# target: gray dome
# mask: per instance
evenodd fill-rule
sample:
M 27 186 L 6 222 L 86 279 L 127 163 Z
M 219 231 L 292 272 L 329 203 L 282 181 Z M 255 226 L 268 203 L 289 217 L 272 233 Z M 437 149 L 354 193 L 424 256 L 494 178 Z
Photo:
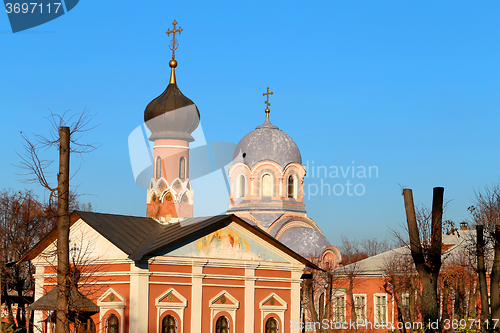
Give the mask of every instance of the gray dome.
M 249 133 L 240 141 L 235 150 L 233 157 L 233 161 L 243 161 L 250 169 L 257 163 L 264 160 L 270 160 L 276 162 L 283 168 L 290 163 L 295 162 L 302 164 L 301 154 L 296 144 L 292 138 L 275 126 L 270 123 L 267 117 L 265 123 Z
M 316 258 L 320 257 L 325 247 L 330 246 L 329 242 L 321 232 L 315 229 L 304 227 L 293 227 L 283 232 L 283 233 L 278 240 L 285 245 L 304 257 L 309 258 Z

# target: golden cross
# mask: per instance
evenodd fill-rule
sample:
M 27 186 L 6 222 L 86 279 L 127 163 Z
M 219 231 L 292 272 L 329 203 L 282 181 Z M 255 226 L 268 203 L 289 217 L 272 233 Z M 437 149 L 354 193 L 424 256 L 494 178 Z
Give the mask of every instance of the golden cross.
M 273 95 L 273 92 L 269 92 L 269 87 L 267 87 L 267 93 L 263 93 L 263 96 L 266 96 L 267 94 L 267 100 L 265 101 L 266 107 L 265 111 L 266 113 L 266 117 L 268 117 L 270 112 L 269 106 L 272 105 L 269 102 L 269 95 Z
M 180 34 L 183 30 L 179 25 L 179 27 L 177 30 L 176 26 L 178 22 L 177 23 L 174 19 L 174 22 L 172 23 L 173 27 L 173 30 L 168 29 L 166 33 L 169 37 L 172 32 L 172 40 L 169 47 L 172 51 L 172 59 L 175 59 L 175 51 L 178 47 L 177 38 L 176 40 L 175 34 L 178 33 Z

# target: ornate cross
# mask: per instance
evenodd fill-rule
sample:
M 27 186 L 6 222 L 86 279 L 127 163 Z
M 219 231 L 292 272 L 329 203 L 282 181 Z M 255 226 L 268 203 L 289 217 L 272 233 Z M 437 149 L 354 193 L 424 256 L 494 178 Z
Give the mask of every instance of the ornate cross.
M 172 40 L 169 47 L 172 51 L 172 59 L 175 59 L 175 51 L 178 47 L 177 38 L 176 40 L 175 34 L 178 33 L 180 34 L 183 30 L 179 25 L 179 27 L 177 30 L 176 26 L 178 22 L 177 23 L 174 19 L 174 22 L 172 23 L 173 27 L 173 30 L 168 29 L 166 33 L 169 37 L 172 32 Z
M 269 106 L 272 105 L 269 102 L 269 95 L 273 95 L 273 92 L 269 92 L 269 87 L 267 87 L 267 93 L 263 93 L 263 96 L 266 96 L 267 94 L 267 100 L 265 101 L 266 107 L 265 111 L 266 113 L 266 117 L 268 117 L 270 112 Z

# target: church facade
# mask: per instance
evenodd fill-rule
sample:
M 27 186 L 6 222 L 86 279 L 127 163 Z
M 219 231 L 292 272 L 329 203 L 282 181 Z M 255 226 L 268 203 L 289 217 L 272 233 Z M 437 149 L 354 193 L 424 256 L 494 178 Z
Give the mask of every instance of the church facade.
M 302 321 L 301 283 L 310 269 L 321 270 L 315 263 L 328 262 L 328 268 L 335 268 L 340 261 L 340 252 L 330 244 L 314 221 L 307 215 L 303 199 L 303 183 L 306 172 L 298 147 L 290 137 L 270 122 L 268 101 L 265 122 L 242 139 L 236 148 L 232 165 L 229 169 L 230 199 L 227 215 L 193 218 L 194 192 L 189 177 L 189 143 L 194 140 L 191 134 L 199 125 L 200 113 L 195 104 L 180 91 L 176 83 L 175 36 L 172 45 L 171 74 L 169 84 L 163 93 L 148 104 L 144 113 L 144 120 L 151 132 L 150 140 L 154 142 L 154 168 L 146 198 L 147 204 L 146 217 L 138 217 L 88 212 L 74 212 L 71 216 L 70 237 L 74 271 L 78 273 L 76 297 L 69 309 L 81 322 L 80 332 L 154 332 L 253 333 L 300 332 L 299 328 L 289 323 Z M 30 307 L 35 313 L 35 324 L 42 332 L 54 332 L 53 290 L 57 286 L 54 253 L 57 233 L 55 229 L 21 260 L 31 260 L 36 268 L 35 303 Z M 173 33 L 177 32 L 174 20 Z

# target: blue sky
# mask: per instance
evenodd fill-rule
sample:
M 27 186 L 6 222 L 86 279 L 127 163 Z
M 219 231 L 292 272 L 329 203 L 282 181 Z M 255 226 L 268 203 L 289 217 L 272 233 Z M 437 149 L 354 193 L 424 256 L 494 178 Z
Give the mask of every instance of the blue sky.
M 82 1 L 72 10 L 55 20 L 23 32 L 12 34 L 6 13 L 0 16 L 0 104 L 3 128 L 0 132 L 0 188 L 33 188 L 43 198 L 42 188 L 20 182 L 17 153 L 23 150 L 19 131 L 47 134 L 49 109 L 56 114 L 70 109 L 76 112 L 86 109 L 97 114 L 94 120 L 98 127 L 81 138 L 86 142 L 98 142 L 103 145 L 91 154 L 72 157 L 72 170 L 80 169 L 72 181 L 84 195 L 81 200 L 91 202 L 98 212 L 145 215 L 146 191 L 135 185 L 128 150 L 128 135 L 143 122 L 144 108 L 168 85 L 170 52 L 166 32 L 175 18 L 184 30 L 179 37 L 177 80 L 181 91 L 198 105 L 206 141 L 211 142 L 236 142 L 264 121 L 264 101 L 262 94 L 268 85 L 274 93 L 271 99 L 271 121 L 292 137 L 300 148 L 304 164 L 328 167 L 377 166 L 378 178 L 312 178 L 310 169 L 304 186 L 327 184 L 363 184 L 364 195 L 315 195 L 306 200 L 306 210 L 334 245 L 340 243 L 340 235 L 360 239 L 374 236 L 383 238 L 405 221 L 400 185 L 413 188 L 415 200 L 430 206 L 433 186 L 443 186 L 449 202 L 445 217 L 458 223 L 468 218 L 467 209 L 476 190 L 499 179 L 500 167 L 499 141 L 500 71 L 500 1 L 332 1 L 328 2 L 260 1 L 244 2 Z M 45 153 L 46 158 L 57 158 L 56 151 Z

